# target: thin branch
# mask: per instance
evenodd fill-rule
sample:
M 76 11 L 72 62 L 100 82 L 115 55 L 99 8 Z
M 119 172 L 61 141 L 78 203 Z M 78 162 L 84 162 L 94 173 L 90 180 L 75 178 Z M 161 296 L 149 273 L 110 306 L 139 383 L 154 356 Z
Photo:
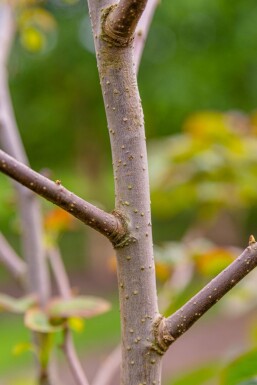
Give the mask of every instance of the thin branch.
M 26 263 L 22 260 L 20 258 L 8 242 L 4 236 L 0 232 L 0 261 L 14 277 L 14 278 L 18 278 L 19 280 L 23 280 L 27 270 Z
M 79 385 L 89 385 L 89 384 L 79 361 L 75 350 L 71 332 L 68 328 L 64 330 L 64 340 L 63 349 L 66 356 L 72 372 L 74 377 Z
M 56 247 L 49 247 L 48 250 L 49 259 L 55 280 L 59 291 L 63 298 L 70 298 L 71 292 L 69 281 L 60 253 L 59 249 Z M 75 349 L 73 340 L 72 333 L 68 327 L 64 331 L 64 337 L 63 350 L 67 359 L 69 365 L 75 379 L 78 385 L 89 385 L 89 384 L 79 360 Z
M 19 162 L 4 152 L 0 150 L 0 171 L 7 175 L 36 193 L 46 199 L 60 207 L 84 223 L 95 229 L 107 237 L 116 245 L 126 237 L 126 230 L 118 214 L 109 214 L 82 199 L 64 188 L 58 181 L 54 182 L 34 171 L 25 165 Z
M 71 290 L 68 276 L 65 269 L 64 264 L 61 257 L 59 248 L 56 246 L 52 246 L 47 248 L 47 251 L 48 257 L 53 274 L 57 287 L 59 292 L 63 298 L 69 298 L 71 295 Z
M 111 382 L 112 378 L 115 373 L 119 368 L 121 363 L 121 347 L 117 346 L 108 356 L 101 366 L 100 367 L 94 379 L 93 380 L 92 385 L 109 385 Z
M 180 309 L 166 319 L 162 318 L 159 326 L 157 339 L 160 347 L 163 351 L 166 351 L 170 344 L 178 338 L 184 333 L 201 317 L 225 295 L 229 291 L 251 271 L 257 266 L 257 242 L 252 242 L 243 252 L 239 257 L 217 276 L 198 293 L 192 298 Z
M 156 8 L 159 4 L 161 0 L 148 0 L 145 10 L 142 15 L 142 16 L 139 21 L 136 29 L 134 43 L 134 57 L 136 72 L 138 72 L 139 67 L 143 51 L 148 33 Z
M 118 45 L 125 46 L 129 43 L 132 38 L 136 28 L 138 22 L 147 4 L 147 0 L 120 0 L 116 6 L 111 6 L 110 10 L 111 12 L 107 15 L 105 23 L 104 31 L 107 36 L 112 39 L 112 41 Z

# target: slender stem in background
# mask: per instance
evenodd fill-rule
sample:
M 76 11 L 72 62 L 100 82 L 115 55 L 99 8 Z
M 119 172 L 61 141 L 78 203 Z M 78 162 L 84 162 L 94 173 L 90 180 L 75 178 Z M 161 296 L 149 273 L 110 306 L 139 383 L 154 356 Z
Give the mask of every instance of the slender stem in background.
M 0 171 L 7 175 L 41 196 L 60 207 L 84 223 L 95 229 L 110 239 L 116 246 L 126 238 L 126 230 L 118 214 L 116 215 L 107 213 L 91 204 L 67 190 L 58 182 L 54 182 L 34 171 L 25 165 L 19 162 L 4 152 L 0 150 Z
M 100 367 L 91 385 L 108 385 L 110 384 L 113 377 L 117 370 L 119 369 L 121 361 L 121 347 L 117 346 L 107 357 L 103 363 Z
M 255 242 L 248 246 L 239 257 L 217 276 L 183 306 L 168 318 L 162 318 L 159 325 L 158 343 L 163 351 L 167 350 L 170 344 L 179 338 L 183 334 L 228 292 L 250 272 L 257 266 L 257 243 Z
M 88 381 L 82 368 L 81 364 L 78 359 L 77 354 L 75 350 L 71 331 L 67 328 L 64 331 L 64 339 L 63 350 L 67 359 L 69 365 L 75 379 L 78 385 L 89 385 Z
M 26 189 L 20 185 L 15 184 L 19 202 L 19 207 L 21 219 L 21 226 L 22 234 L 21 238 L 24 257 L 27 263 L 28 278 L 26 284 L 28 292 L 37 293 L 42 304 L 46 303 L 50 294 L 50 286 L 47 268 L 45 261 L 45 254 L 43 244 L 42 227 L 42 223 L 38 199 Z M 1 49 L 0 58 L 0 143 L 2 148 L 15 158 L 24 163 L 28 163 L 27 157 L 17 128 L 10 95 L 9 92 L 8 81 L 7 64 L 15 32 L 15 22 L 10 2 L 4 2 L 0 7 L 0 45 Z
M 60 252 L 57 246 L 53 247 L 53 246 L 48 248 L 48 255 L 53 274 L 59 291 L 63 298 L 71 298 L 71 291 L 68 277 L 61 257 Z M 64 336 L 63 351 L 65 355 L 69 365 L 72 373 L 78 385 L 89 385 L 88 381 L 86 377 L 80 362 L 75 349 L 71 330 L 67 327 L 64 331 Z
M 139 21 L 135 32 L 134 45 L 134 57 L 136 72 L 138 72 L 141 59 L 148 33 L 156 8 L 160 2 L 160 0 L 148 0 L 146 7 Z
M 22 283 L 23 283 L 27 271 L 27 267 L 25 262 L 19 258 L 19 257 L 11 246 L 3 235 L 4 234 L 0 233 L 0 263 L 2 263 L 12 275 Z
M 47 249 L 47 253 L 50 264 L 56 284 L 59 292 L 63 298 L 70 298 L 71 294 L 71 290 L 68 276 L 65 269 L 64 264 L 62 260 L 59 248 L 56 246 L 49 246 Z

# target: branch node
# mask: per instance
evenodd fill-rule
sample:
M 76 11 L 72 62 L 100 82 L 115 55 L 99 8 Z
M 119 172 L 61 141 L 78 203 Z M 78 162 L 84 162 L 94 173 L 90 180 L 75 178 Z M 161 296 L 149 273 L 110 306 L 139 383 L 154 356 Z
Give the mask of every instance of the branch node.
M 117 30 L 113 29 L 112 24 L 109 17 L 112 12 L 117 8 L 118 4 L 114 4 L 109 7 L 102 10 L 101 23 L 102 28 L 102 32 L 101 36 L 103 40 L 110 44 L 110 46 L 115 45 L 113 46 L 120 47 L 128 47 L 132 42 L 134 38 L 133 34 L 132 36 L 127 34 L 125 35 L 120 32 Z
M 163 355 L 167 351 L 169 347 L 175 340 L 175 339 L 169 332 L 168 328 L 166 324 L 166 319 L 163 315 L 159 315 L 157 319 L 155 321 L 153 326 L 153 330 L 155 339 L 155 341 L 152 345 L 152 350 L 156 351 L 158 354 Z
M 122 213 L 118 210 L 112 210 L 112 215 L 118 219 L 117 224 L 118 222 L 117 228 L 110 234 L 108 238 L 112 242 L 113 246 L 115 249 L 122 248 L 129 245 L 132 241 L 133 239 L 134 238 L 130 236 L 128 229 L 128 221 L 124 214 Z M 118 225 L 120 224 L 121 226 Z

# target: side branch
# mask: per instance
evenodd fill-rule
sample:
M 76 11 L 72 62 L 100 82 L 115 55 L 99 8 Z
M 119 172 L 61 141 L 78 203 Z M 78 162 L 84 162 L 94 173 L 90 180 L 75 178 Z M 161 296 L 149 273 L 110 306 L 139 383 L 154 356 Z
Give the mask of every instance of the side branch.
M 170 344 L 172 343 L 184 333 L 201 317 L 225 295 L 229 291 L 251 271 L 257 266 L 257 243 L 255 242 L 249 245 L 238 258 L 217 276 L 213 280 L 191 299 L 180 309 L 168 318 L 162 318 L 159 323 L 156 337 L 158 346 L 162 351 L 166 351 Z
M 127 46 L 132 38 L 139 20 L 147 4 L 147 0 L 120 0 L 118 4 L 112 8 L 105 21 L 104 31 L 109 38 L 118 46 Z
M 25 165 L 19 162 L 0 149 L 0 171 L 7 175 L 29 189 L 51 202 L 62 208 L 81 221 L 103 234 L 117 247 L 126 239 L 127 234 L 125 224 L 121 216 L 116 213 L 113 214 L 107 213 L 82 199 L 63 187 L 59 181 L 54 182 L 34 171 Z

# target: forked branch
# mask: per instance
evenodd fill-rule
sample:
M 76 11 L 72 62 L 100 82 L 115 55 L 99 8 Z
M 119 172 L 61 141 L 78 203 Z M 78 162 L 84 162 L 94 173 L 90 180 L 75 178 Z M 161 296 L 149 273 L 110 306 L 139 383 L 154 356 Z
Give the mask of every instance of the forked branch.
M 59 181 L 54 182 L 45 177 L 8 155 L 4 151 L 0 150 L 0 171 L 7 175 L 29 189 L 51 202 L 62 208 L 81 221 L 108 237 L 116 247 L 126 239 L 126 227 L 118 213 L 112 214 L 105 212 L 74 194 L 62 186 Z
M 225 295 L 229 291 L 247 275 L 251 271 L 257 266 L 257 243 L 254 241 L 250 241 L 249 245 L 237 259 L 218 275 L 198 293 L 193 297 L 181 308 L 168 318 L 162 318 L 160 322 L 157 336 L 158 344 L 164 352 L 170 345 L 173 342 L 183 334 L 201 317 Z M 251 236 L 250 240 L 255 239 Z
M 132 38 L 139 20 L 147 4 L 147 0 L 120 0 L 118 4 L 112 7 L 111 11 L 107 16 L 104 30 L 107 36 L 111 38 L 114 43 L 119 46 L 127 46 Z

